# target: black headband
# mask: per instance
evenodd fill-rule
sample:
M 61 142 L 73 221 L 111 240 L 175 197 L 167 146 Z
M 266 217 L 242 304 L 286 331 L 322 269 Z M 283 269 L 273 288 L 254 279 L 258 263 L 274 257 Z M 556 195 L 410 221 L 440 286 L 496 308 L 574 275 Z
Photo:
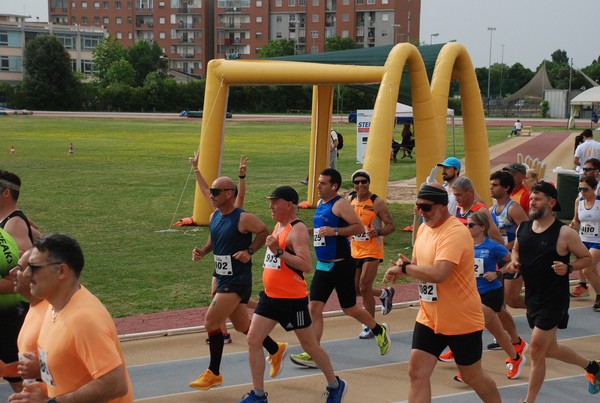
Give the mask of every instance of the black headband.
M 421 199 L 428 200 L 438 204 L 447 205 L 448 203 L 448 194 L 445 189 L 440 189 L 436 187 L 424 184 L 421 188 L 418 193 L 417 197 Z

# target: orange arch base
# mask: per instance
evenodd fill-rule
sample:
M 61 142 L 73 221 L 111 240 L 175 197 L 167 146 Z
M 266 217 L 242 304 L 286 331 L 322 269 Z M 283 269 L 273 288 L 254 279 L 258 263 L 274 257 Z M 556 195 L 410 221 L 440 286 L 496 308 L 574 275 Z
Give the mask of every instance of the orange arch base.
M 465 48 L 457 43 L 445 44 L 437 59 L 431 84 L 428 79 L 423 61 L 416 47 L 407 43 L 395 45 L 391 51 L 384 66 L 332 65 L 283 61 L 226 60 L 216 59 L 208 63 L 204 104 L 205 116 L 202 123 L 199 151 L 199 167 L 209 184 L 219 176 L 222 152 L 226 106 L 230 85 L 313 85 L 313 95 L 309 168 L 308 205 L 314 207 L 318 199 L 314 184 L 318 175 L 329 163 L 328 140 L 332 122 L 333 86 L 342 84 L 367 84 L 380 83 L 373 114 L 363 167 L 372 174 L 371 187 L 374 193 L 386 198 L 389 173 L 389 159 L 376 157 L 388 154 L 392 138 L 395 110 L 404 66 L 408 67 L 412 98 L 416 139 L 416 165 L 417 183 L 424 182 L 431 169 L 445 157 L 446 143 L 446 115 L 450 80 L 459 80 L 464 123 L 466 172 L 480 192 L 485 195 L 490 172 L 487 136 L 479 87 L 470 58 Z M 192 222 L 197 225 L 207 225 L 212 209 L 196 186 Z

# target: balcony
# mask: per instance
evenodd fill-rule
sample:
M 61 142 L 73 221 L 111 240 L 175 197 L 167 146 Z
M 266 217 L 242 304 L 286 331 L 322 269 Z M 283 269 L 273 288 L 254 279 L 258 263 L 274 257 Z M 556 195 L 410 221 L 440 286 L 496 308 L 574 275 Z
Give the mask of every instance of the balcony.
M 193 44 L 195 39 L 196 38 L 190 37 L 192 38 L 186 38 L 180 37 L 179 39 L 178 37 L 178 42 L 184 44 Z
M 225 13 L 223 14 L 237 14 L 242 13 L 242 8 L 240 7 L 228 7 L 230 8 L 225 8 L 223 12 Z
M 153 8 L 136 8 L 136 15 L 153 15 Z
M 182 29 L 192 29 L 196 27 L 200 27 L 200 24 L 191 23 L 179 22 L 179 28 Z

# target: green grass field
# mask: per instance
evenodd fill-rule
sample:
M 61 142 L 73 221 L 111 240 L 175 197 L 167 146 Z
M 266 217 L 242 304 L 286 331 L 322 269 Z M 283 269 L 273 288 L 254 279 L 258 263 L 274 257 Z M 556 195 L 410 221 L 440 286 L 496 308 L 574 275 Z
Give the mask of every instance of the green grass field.
M 195 183 L 187 159 L 199 145 L 200 121 L 191 119 L 172 120 L 51 118 L 33 117 L 3 117 L 0 144 L 1 168 L 17 173 L 23 182 L 19 204 L 28 216 L 40 225 L 42 232 L 64 231 L 80 240 L 87 261 L 81 281 L 104 302 L 115 317 L 202 306 L 209 303 L 212 268 L 212 256 L 196 263 L 191 261 L 191 249 L 207 239 L 207 227 L 184 228 L 176 232 L 159 232 L 169 228 L 172 221 L 191 216 Z M 289 184 L 298 189 L 301 199 L 306 197 L 307 188 L 298 181 L 306 177 L 309 154 L 310 123 L 241 123 L 233 121 L 227 123 L 221 174 L 236 177 L 240 154 L 249 155 L 246 202 L 244 208 L 260 217 L 269 227 L 273 227 L 265 197 L 278 185 Z M 344 134 L 345 143 L 338 165 L 344 179 L 344 186 L 350 188 L 350 174 L 359 167 L 355 161 L 356 136 L 354 124 L 334 123 L 334 128 Z M 386 261 L 410 245 L 410 234 L 399 231 L 386 239 Z M 415 161 L 400 160 L 398 164 L 391 164 L 390 180 L 406 179 L 415 176 Z M 391 204 L 390 208 L 398 229 L 412 223 L 412 205 Z M 455 145 L 458 158 L 463 156 L 462 127 L 456 127 L 456 145 L 449 138 L 448 149 L 451 154 Z M 490 145 L 506 140 L 506 128 L 489 128 Z M 254 294 L 261 290 L 261 250 L 255 259 Z M 310 226 L 313 210 L 301 210 L 299 214 Z M 67 157 L 70 142 L 74 144 L 74 157 Z M 12 144 L 16 150 L 14 157 L 8 153 Z

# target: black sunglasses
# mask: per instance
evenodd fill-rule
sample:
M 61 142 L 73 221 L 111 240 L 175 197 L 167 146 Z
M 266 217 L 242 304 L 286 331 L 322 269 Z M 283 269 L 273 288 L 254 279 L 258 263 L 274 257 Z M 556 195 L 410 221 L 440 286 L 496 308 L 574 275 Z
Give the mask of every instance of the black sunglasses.
M 232 191 L 235 189 L 227 188 L 223 189 L 217 188 L 210 188 L 209 190 L 211 195 L 214 197 L 218 197 L 223 191 Z
M 419 203 L 415 203 L 415 205 L 416 207 L 424 212 L 430 212 L 435 204 Z
M 581 169 L 585 172 L 590 172 L 594 170 L 596 170 L 596 168 L 593 168 L 585 167 Z
M 481 224 L 479 224 L 471 222 L 472 223 L 467 223 L 468 228 L 473 228 L 475 226 L 481 226 Z
M 583 187 L 578 187 L 578 191 L 581 192 L 587 192 L 587 191 L 591 190 L 591 188 Z
M 368 180 L 364 179 L 362 180 L 353 180 L 353 182 L 355 185 L 362 184 L 367 184 L 368 182 Z

